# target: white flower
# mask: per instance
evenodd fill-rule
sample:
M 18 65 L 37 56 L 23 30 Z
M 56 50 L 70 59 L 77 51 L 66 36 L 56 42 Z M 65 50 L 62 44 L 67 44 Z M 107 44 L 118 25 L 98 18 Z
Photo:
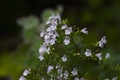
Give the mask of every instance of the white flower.
M 103 79 L 106 80 L 110 80 L 108 79 Z
M 87 28 L 83 28 L 81 31 L 82 33 L 87 34 L 88 34 Z
M 113 77 L 115 78 L 112 78 L 112 80 L 118 80 L 117 77 Z
M 45 78 L 40 79 L 43 80 L 45 80 Z
M 48 33 L 49 31 L 53 31 L 57 29 L 57 25 L 53 24 L 51 26 L 47 28 Z
M 58 74 L 59 74 L 63 72 L 63 70 L 64 69 L 60 68 L 57 70 Z
M 64 24 L 61 28 L 62 30 L 68 28 L 66 24 Z
M 107 43 L 106 38 L 106 36 L 101 37 L 103 38 L 98 42 L 99 47 L 101 47 L 101 48 L 105 46 L 103 45 Z
M 61 72 L 57 77 L 58 80 L 61 80 L 63 76 L 63 74 Z
M 111 58 L 110 57 L 110 53 L 106 53 L 105 59 Z
M 80 80 L 84 80 L 86 79 L 82 77 L 81 79 L 80 77 Z
M 66 35 L 70 35 L 72 31 L 72 27 L 68 27 L 70 28 L 65 29 L 65 33 Z
M 77 77 L 76 76 L 74 80 L 81 80 Z
M 86 49 L 86 52 L 84 54 L 88 57 L 92 55 L 91 52 L 91 50 L 90 49 Z
M 39 48 L 39 52 L 42 56 L 43 54 L 43 53 L 47 52 L 47 48 L 45 44 L 44 44 Z
M 23 73 L 24 76 L 26 76 L 31 73 L 27 70 L 26 69 Z
M 77 69 L 75 68 L 73 68 L 72 72 L 71 72 L 73 76 L 75 76 L 79 73 L 77 73 Z
M 50 19 L 46 21 L 46 23 L 47 25 L 51 23 L 51 20 Z
M 68 77 L 68 71 L 65 70 L 64 74 L 62 75 L 64 75 L 64 79 L 67 79 Z
M 58 73 L 57 78 L 58 80 L 62 78 L 63 76 L 63 69 L 62 68 L 58 68 L 57 71 Z M 60 67 L 60 66 L 61 65 L 57 66 Z
M 50 39 L 50 35 L 48 34 L 47 33 L 44 37 L 44 39 L 45 41 L 49 39 Z
M 67 56 L 65 54 L 62 58 L 62 61 L 65 62 L 67 61 Z
M 40 33 L 40 37 L 43 37 L 46 33 L 47 32 L 43 31 Z
M 25 80 L 27 79 L 23 76 L 22 76 L 18 79 L 21 80 Z
M 99 60 L 102 60 L 102 55 L 101 54 L 103 53 L 99 53 L 94 56 L 98 57 Z
M 60 14 L 57 14 L 56 18 L 58 21 L 60 25 L 61 23 L 61 19 Z
M 68 45 L 70 42 L 70 37 L 68 36 L 66 36 L 64 42 L 65 45 Z
M 50 72 L 53 68 L 53 66 L 48 66 L 47 73 L 51 73 Z
M 55 68 L 57 69 L 60 68 L 60 64 L 57 64 Z
M 44 58 L 41 54 L 39 57 L 40 61 L 44 60 Z

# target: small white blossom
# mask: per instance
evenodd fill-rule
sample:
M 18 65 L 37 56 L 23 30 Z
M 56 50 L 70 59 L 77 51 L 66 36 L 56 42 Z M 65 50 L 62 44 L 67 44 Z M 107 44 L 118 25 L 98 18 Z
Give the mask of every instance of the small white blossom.
M 45 80 L 45 78 L 40 79 L 43 80 Z
M 62 75 L 64 75 L 64 79 L 67 79 L 68 77 L 68 71 L 65 70 L 64 74 Z
M 65 33 L 66 35 L 70 35 L 72 31 L 72 27 L 68 27 L 70 28 L 65 29 Z
M 24 77 L 25 75 L 26 77 L 29 73 L 30 75 L 30 71 L 26 70 L 23 72 Z
M 58 19 L 59 24 L 61 24 L 61 19 L 60 14 L 57 14 L 56 19 Z
M 101 47 L 101 48 L 105 46 L 103 45 L 107 43 L 106 38 L 106 36 L 101 37 L 103 38 L 98 42 L 99 47 Z
M 60 68 L 60 64 L 57 64 L 55 68 L 57 69 Z
M 61 28 L 62 30 L 68 28 L 66 24 L 64 24 Z
M 118 80 L 117 77 L 113 77 L 115 78 L 112 78 L 112 80 Z
M 22 76 L 18 79 L 21 80 L 25 80 L 27 79 L 23 76 Z
M 48 28 L 47 29 L 48 33 L 49 31 L 53 31 L 57 29 L 57 25 L 52 25 Z
M 108 79 L 103 79 L 106 80 L 110 80 Z
M 99 60 L 102 60 L 102 53 L 99 53 L 94 56 L 98 57 Z
M 43 31 L 40 33 L 40 37 L 43 37 L 46 33 L 47 32 Z
M 56 40 L 57 39 L 54 38 L 50 39 L 49 43 L 51 44 L 49 45 L 54 45 Z
M 88 57 L 92 55 L 91 53 L 91 50 L 90 49 L 86 49 L 85 53 L 83 53 L 87 56 L 85 57 Z
M 70 37 L 68 36 L 66 36 L 64 42 L 65 45 L 68 45 L 70 42 Z
M 77 77 L 76 76 L 74 80 L 81 80 Z
M 44 60 L 44 58 L 41 54 L 39 57 L 40 61 Z
M 51 20 L 50 19 L 46 21 L 46 23 L 47 25 L 51 23 Z
M 57 70 L 58 74 L 59 74 L 63 72 L 63 70 L 64 69 L 60 68 Z
M 82 33 L 87 34 L 88 34 L 87 28 L 83 28 L 81 31 Z
M 44 37 L 44 40 L 46 40 L 50 38 L 50 35 L 46 34 Z
M 110 53 L 106 53 L 105 58 L 106 59 L 110 58 Z
M 39 49 L 39 52 L 42 56 L 43 54 L 43 53 L 47 52 L 47 47 L 44 43 Z
M 48 66 L 47 73 L 51 73 L 50 72 L 53 68 L 53 66 Z
M 62 58 L 62 61 L 65 62 L 67 61 L 67 56 L 65 54 Z
M 79 73 L 77 73 L 77 69 L 75 68 L 73 68 L 72 72 L 71 72 L 73 76 L 75 76 Z
M 61 72 L 57 77 L 58 80 L 62 80 L 63 74 Z

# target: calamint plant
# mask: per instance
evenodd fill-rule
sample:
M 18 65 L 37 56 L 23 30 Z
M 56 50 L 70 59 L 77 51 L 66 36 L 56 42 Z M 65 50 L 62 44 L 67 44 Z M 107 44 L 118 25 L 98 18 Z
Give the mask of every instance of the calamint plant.
M 119 68 L 112 66 L 106 63 L 107 62 L 105 61 L 110 59 L 110 53 L 103 51 L 107 48 L 105 48 L 107 42 L 106 37 L 107 36 L 104 36 L 98 41 L 90 45 L 83 43 L 83 37 L 81 36 L 86 36 L 88 33 L 87 28 L 85 28 L 81 29 L 74 26 L 70 26 L 68 22 L 68 20 L 61 20 L 60 14 L 56 13 L 52 13 L 51 15 L 45 23 L 46 29 L 42 30 L 40 33 L 40 37 L 41 37 L 43 42 L 39 49 L 38 48 L 39 56 L 38 55 L 39 62 L 33 67 L 29 68 L 25 70 L 19 80 L 119 80 L 120 78 L 119 79 L 120 74 L 116 72 L 120 69 Z

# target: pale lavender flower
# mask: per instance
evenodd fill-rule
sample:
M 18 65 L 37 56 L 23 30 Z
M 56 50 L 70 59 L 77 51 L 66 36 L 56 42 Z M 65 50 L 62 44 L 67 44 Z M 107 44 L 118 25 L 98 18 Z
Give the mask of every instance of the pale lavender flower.
M 60 80 L 62 79 L 63 75 L 63 69 L 62 68 L 58 68 L 57 71 L 58 72 L 57 79 Z M 57 66 L 60 67 L 60 65 Z
M 85 53 L 84 53 L 86 57 L 88 57 L 92 55 L 91 52 L 91 50 L 90 49 L 86 49 Z
M 103 79 L 106 80 L 111 80 L 107 78 L 108 79 Z
M 50 39 L 50 43 L 49 41 L 50 45 L 54 45 L 56 40 L 56 38 L 54 38 Z
M 105 46 L 103 45 L 107 43 L 106 38 L 106 36 L 101 37 L 103 38 L 98 42 L 99 47 L 101 47 L 101 48 Z
M 46 33 L 47 32 L 43 31 L 40 33 L 40 37 L 43 37 Z
M 44 58 L 41 54 L 39 57 L 40 61 L 44 60 Z
M 61 23 L 61 19 L 60 14 L 57 14 L 56 18 L 58 21 L 60 25 Z
M 81 80 L 77 77 L 76 76 L 74 80 Z
M 25 80 L 27 79 L 23 76 L 22 76 L 18 79 L 21 80 Z
M 57 25 L 53 24 L 48 28 L 47 29 L 48 33 L 49 31 L 53 31 L 57 29 Z
M 50 39 L 50 35 L 48 34 L 47 33 L 44 37 L 44 39 L 45 41 L 49 39 Z
M 53 70 L 53 66 L 48 66 L 47 73 L 48 73 L 52 72 L 50 71 Z
M 110 58 L 110 53 L 106 53 L 105 58 L 106 59 Z
M 102 53 L 99 53 L 94 56 L 98 57 L 99 60 L 102 60 Z
M 112 78 L 112 80 L 118 80 L 117 77 L 113 77 L 115 78 Z
M 68 45 L 70 42 L 70 37 L 68 36 L 66 36 L 64 42 L 65 45 Z
M 62 61 L 65 62 L 67 61 L 67 56 L 65 54 L 62 58 Z
M 60 64 L 58 64 L 54 67 L 57 69 L 60 68 Z
M 45 78 L 40 79 L 43 80 L 45 80 Z
M 47 47 L 44 43 L 39 49 L 39 52 L 42 56 L 46 51 L 47 53 Z
M 25 75 L 26 77 L 29 73 L 30 75 L 30 71 L 26 70 L 23 72 L 24 77 Z
M 72 72 L 71 72 L 73 76 L 75 76 L 79 73 L 77 73 L 77 69 L 75 68 L 73 68 Z
M 46 23 L 47 25 L 51 23 L 51 20 L 50 19 L 46 21 Z
M 70 35 L 72 31 L 72 27 L 67 28 L 65 29 L 65 33 L 66 35 Z
M 64 24 L 61 28 L 62 30 L 68 28 L 66 24 Z
M 87 28 L 83 28 L 81 31 L 82 33 L 87 34 L 88 34 Z
M 58 76 L 57 74 L 57 79 L 60 80 L 62 80 L 63 74 L 61 72 Z
M 68 71 L 66 69 L 64 73 L 63 76 L 64 74 L 64 79 L 68 79 Z
M 60 68 L 57 70 L 58 74 L 59 74 L 63 72 L 63 70 L 64 69 Z

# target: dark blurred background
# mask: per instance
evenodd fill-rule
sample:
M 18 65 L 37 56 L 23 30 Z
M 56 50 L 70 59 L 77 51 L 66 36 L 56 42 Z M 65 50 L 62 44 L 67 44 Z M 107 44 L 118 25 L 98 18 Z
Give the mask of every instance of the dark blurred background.
M 59 5 L 63 6 L 64 11 L 63 11 L 62 15 L 62 19 L 68 19 L 70 23 L 70 25 L 74 25 L 80 28 L 81 30 L 83 27 L 87 27 L 89 32 L 89 36 L 86 37 L 86 41 L 89 43 L 93 41 L 101 40 L 100 39 L 101 37 L 105 35 L 107 36 L 108 44 L 109 47 L 111 51 L 112 52 L 117 55 L 117 58 L 115 58 L 115 62 L 119 64 L 120 58 L 118 55 L 120 54 L 120 0 L 71 0 L 73 1 L 69 0 L 1 0 L 0 3 L 0 57 L 0 64 L 2 68 L 0 70 L 0 76 L 4 76 L 1 79 L 9 75 L 10 73 L 7 71 L 11 71 L 14 69 L 10 68 L 9 70 L 5 70 L 8 68 L 4 66 L 18 65 L 19 63 L 18 62 L 14 62 L 10 64 L 3 61 L 10 57 L 10 55 L 14 54 L 18 54 L 19 53 L 14 53 L 17 49 L 17 47 L 21 44 L 23 40 L 22 36 L 21 32 L 22 33 L 23 28 L 17 24 L 16 23 L 17 19 L 21 17 L 31 15 L 31 14 L 37 16 L 40 20 L 41 18 L 41 14 L 45 9 L 50 8 L 54 9 Z M 16 58 L 15 56 L 11 58 Z M 7 58 L 6 56 L 7 54 Z

